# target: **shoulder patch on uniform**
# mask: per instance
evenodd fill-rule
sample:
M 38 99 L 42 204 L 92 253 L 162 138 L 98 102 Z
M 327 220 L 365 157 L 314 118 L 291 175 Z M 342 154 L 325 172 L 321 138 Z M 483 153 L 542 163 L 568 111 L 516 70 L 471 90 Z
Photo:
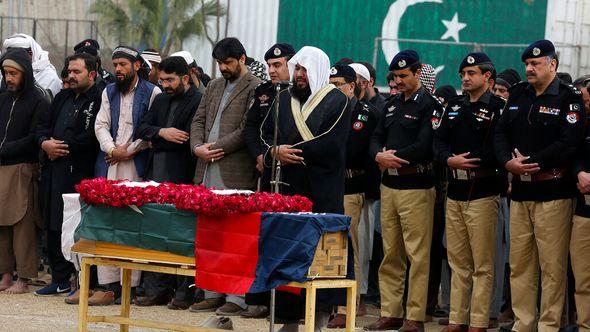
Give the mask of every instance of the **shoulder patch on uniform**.
M 579 119 L 580 118 L 578 112 L 568 112 L 566 116 L 566 118 L 567 122 L 571 124 L 575 124 Z
M 573 85 L 568 83 L 562 82 L 561 81 L 561 85 L 565 86 L 566 88 L 574 94 L 576 95 L 580 95 L 583 93 L 580 90 Z

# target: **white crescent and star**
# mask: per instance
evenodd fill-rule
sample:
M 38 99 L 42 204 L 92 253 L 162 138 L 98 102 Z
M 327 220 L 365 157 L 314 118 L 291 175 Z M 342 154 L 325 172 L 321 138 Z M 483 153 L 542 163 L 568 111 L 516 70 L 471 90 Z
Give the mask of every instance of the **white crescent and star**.
M 398 0 L 391 4 L 382 25 L 382 50 L 388 63 L 400 50 L 398 39 L 399 39 L 399 26 L 401 19 L 409 7 L 421 3 L 433 3 L 442 4 L 444 0 Z M 442 24 L 447 28 L 446 32 L 441 36 L 441 40 L 452 38 L 455 42 L 459 42 L 459 32 L 468 25 L 465 23 L 459 22 L 458 13 L 456 12 L 451 20 L 441 20 Z M 437 74 L 444 69 L 444 65 L 435 67 L 435 74 Z
M 447 31 L 442 35 L 440 39 L 443 40 L 450 38 L 454 39 L 455 42 L 459 42 L 459 32 L 467 26 L 467 24 L 460 22 L 459 21 L 458 14 L 456 11 L 453 17 L 450 21 L 446 20 L 441 20 L 447 29 Z

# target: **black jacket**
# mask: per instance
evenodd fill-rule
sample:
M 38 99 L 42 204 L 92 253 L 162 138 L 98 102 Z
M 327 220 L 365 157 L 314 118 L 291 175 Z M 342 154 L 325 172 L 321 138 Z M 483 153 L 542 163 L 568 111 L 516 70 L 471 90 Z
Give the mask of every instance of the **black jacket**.
M 584 109 L 581 94 L 579 90 L 555 77 L 544 93 L 537 97 L 532 86 L 527 82 L 522 82 L 510 88 L 510 96 L 496 128 L 494 144 L 497 160 L 503 167 L 512 157 L 512 153 L 516 147 L 523 156 L 531 156 L 526 162 L 539 164 L 542 172 L 557 168 L 570 169 L 572 165 L 572 160 L 578 148 L 582 144 L 584 136 Z M 512 182 L 512 199 L 516 201 L 547 201 L 574 197 L 576 193 L 574 177 L 568 176 L 559 179 L 540 181 L 519 181 L 515 175 Z
M 410 162 L 409 167 L 431 165 L 433 158 L 432 145 L 433 137 L 432 118 L 434 114 L 442 113 L 443 106 L 438 99 L 430 94 L 425 88 L 421 87 L 406 101 L 402 92 L 388 100 L 371 140 L 371 157 L 374 161 L 376 156 L 384 148 L 388 150 L 396 150 L 395 155 Z M 395 189 L 427 189 L 434 186 L 434 173 L 430 170 L 424 173 L 396 176 L 383 172 L 382 184 Z
M 278 145 L 288 144 L 303 151 L 300 155 L 304 158 L 304 164 L 290 164 L 281 167 L 281 180 L 289 185 L 281 186 L 281 194 L 293 195 L 297 194 L 308 197 L 313 202 L 313 211 L 323 213 L 344 213 L 343 201 L 344 195 L 346 146 L 351 120 L 351 105 L 349 99 L 336 88 L 327 93 L 306 120 L 306 124 L 314 138 L 308 141 L 304 141 L 296 126 L 291 107 L 291 93 L 286 90 L 281 92 L 277 100 L 280 104 L 280 111 L 278 117 Z M 263 137 L 266 148 L 265 161 L 266 165 L 271 165 L 271 158 L 270 147 L 273 141 L 273 132 L 269 130 Z M 274 116 L 268 116 L 262 125 L 265 129 L 273 127 Z M 269 114 L 275 113 L 273 107 Z
M 470 151 L 468 158 L 480 158 L 479 166 L 476 170 L 495 171 L 499 166 L 494 155 L 493 140 L 493 133 L 505 103 L 503 99 L 486 92 L 475 102 L 471 103 L 469 95 L 462 95 L 451 98 L 434 136 L 434 154 L 437 161 L 446 166 L 449 157 Z M 449 178 L 448 197 L 455 200 L 473 200 L 489 196 L 498 195 L 502 189 L 502 183 L 497 176 L 484 177 L 472 180 L 464 179 L 460 180 L 453 177 L 451 170 Z
M 370 157 L 369 148 L 371 137 L 376 127 L 378 118 L 376 108 L 371 104 L 364 101 L 353 98 L 350 103 L 355 105 L 352 108 L 350 129 L 348 139 L 346 145 L 346 166 L 347 172 L 345 184 L 345 194 L 365 193 L 368 191 L 375 192 L 374 174 L 377 167 L 375 161 Z M 375 195 L 371 195 L 373 199 L 378 199 Z M 360 171 L 361 174 L 353 174 Z
M 6 89 L 0 94 L 0 165 L 11 165 L 25 163 L 34 163 L 38 162 L 38 149 L 35 143 L 35 133 L 38 120 L 41 115 L 47 112 L 48 102 L 35 86 L 32 67 L 30 58 L 27 52 L 19 49 L 7 51 L 0 60 L 0 66 L 2 73 L 2 85 L 6 87 L 6 76 L 2 65 L 5 60 L 10 59 L 15 61 L 25 69 L 23 85 L 18 92 L 11 92 Z
M 95 120 L 101 104 L 101 93 L 94 84 L 90 89 L 76 98 L 76 94 L 72 89 L 63 90 L 56 95 L 49 109 L 41 119 L 37 128 L 37 142 L 40 148 L 42 143 L 52 137 L 64 141 L 68 146 L 69 154 L 51 161 L 46 157 L 43 165 L 41 179 L 41 197 L 42 215 L 48 228 L 56 231 L 61 230 L 63 215 L 63 205 L 62 194 L 75 192 L 75 185 L 84 179 L 93 178 L 94 174 L 94 167 L 99 146 L 95 136 L 94 127 Z M 62 126 L 63 132 L 56 135 L 55 129 L 58 119 L 65 119 L 66 123 Z
M 146 178 L 160 182 L 187 183 L 192 183 L 196 164 L 196 160 L 192 153 L 190 145 L 188 141 L 183 144 L 179 144 L 167 141 L 159 136 L 159 130 L 163 128 L 167 128 L 168 119 L 172 98 L 165 93 L 161 93 L 155 97 L 153 102 L 150 108 L 141 121 L 136 133 L 137 137 L 150 142 L 152 147 L 150 151 L 147 174 Z M 191 122 L 196 111 L 201 101 L 202 95 L 193 84 L 183 95 L 179 97 L 178 103 L 172 122 L 172 127 L 190 133 Z M 154 169 L 154 159 L 164 160 L 164 169 Z M 160 167 L 156 161 L 156 167 Z

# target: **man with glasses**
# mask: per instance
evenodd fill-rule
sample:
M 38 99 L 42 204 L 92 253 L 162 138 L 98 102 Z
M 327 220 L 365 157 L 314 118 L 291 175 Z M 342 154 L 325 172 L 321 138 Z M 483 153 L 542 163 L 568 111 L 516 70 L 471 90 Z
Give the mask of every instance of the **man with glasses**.
M 142 120 L 137 132 L 138 137 L 149 142 L 151 146 L 146 174 L 146 178 L 158 182 L 166 182 L 190 184 L 193 178 L 196 162 L 196 158 L 192 155 L 189 145 L 189 132 L 192 119 L 201 100 L 202 95 L 195 86 L 190 84 L 189 69 L 183 58 L 175 56 L 163 60 L 158 66 L 159 84 L 165 93 L 156 96 L 152 105 Z M 174 294 L 174 296 L 168 305 L 169 309 L 187 309 L 192 303 L 194 290 L 189 290 L 188 286 L 194 283 L 194 278 L 184 277 L 151 272 L 145 272 L 144 277 L 145 298 L 139 299 L 144 303 L 150 305 L 158 303 L 158 299 L 167 299 Z

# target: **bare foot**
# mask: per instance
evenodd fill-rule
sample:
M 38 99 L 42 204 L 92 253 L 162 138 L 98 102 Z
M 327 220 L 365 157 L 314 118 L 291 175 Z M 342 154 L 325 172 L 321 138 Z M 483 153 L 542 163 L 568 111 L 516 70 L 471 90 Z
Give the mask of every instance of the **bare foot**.
M 2 275 L 2 279 L 0 282 L 0 292 L 1 292 L 7 289 L 13 285 L 12 276 L 12 274 L 4 274 Z
M 25 279 L 19 278 L 13 285 L 1 292 L 3 294 L 22 294 L 30 292 L 30 291 L 27 285 L 29 280 Z

